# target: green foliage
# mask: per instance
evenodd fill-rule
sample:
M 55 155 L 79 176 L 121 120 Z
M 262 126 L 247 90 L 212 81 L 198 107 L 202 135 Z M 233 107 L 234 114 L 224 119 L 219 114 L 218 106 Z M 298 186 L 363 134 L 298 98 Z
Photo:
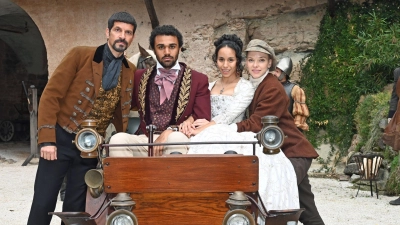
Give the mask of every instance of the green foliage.
M 358 149 L 364 146 L 367 151 L 372 151 L 378 140 L 382 136 L 382 132 L 379 126 L 380 120 L 387 118 L 387 113 L 389 109 L 388 99 L 390 99 L 391 91 L 383 92 L 371 95 L 367 95 L 364 99 L 358 106 L 355 113 L 355 120 L 357 132 L 360 136 L 360 141 L 356 147 Z
M 341 155 L 345 155 L 357 130 L 354 118 L 360 96 L 379 92 L 388 82 L 393 80 L 393 69 L 399 65 L 398 55 L 400 51 L 400 35 L 398 23 L 400 19 L 400 1 L 388 0 L 375 0 L 372 4 L 364 3 L 360 5 L 346 1 L 337 2 L 335 16 L 331 18 L 328 12 L 321 21 L 319 37 L 313 52 L 301 62 L 302 74 L 301 85 L 305 90 L 310 111 L 310 130 L 306 135 L 313 145 L 317 146 L 323 142 L 327 142 L 338 147 Z
M 375 13 L 371 13 L 369 16 L 367 29 L 359 34 L 357 39 L 355 41 L 357 46 L 363 48 L 362 53 L 353 59 L 354 64 L 351 68 L 357 73 L 375 73 L 380 75 L 381 71 L 387 71 L 392 69 L 391 66 L 398 65 L 400 57 L 400 27 L 397 23 L 390 25 L 387 23 L 385 18 L 379 18 Z
M 400 193 L 400 173 L 399 160 L 399 156 L 396 156 L 393 160 L 391 164 L 391 169 L 387 183 L 385 188 L 386 192 L 385 193 L 389 195 L 399 195 Z
M 394 158 L 391 163 L 391 167 L 392 169 L 398 167 L 399 165 L 399 156 L 398 156 L 394 157 Z

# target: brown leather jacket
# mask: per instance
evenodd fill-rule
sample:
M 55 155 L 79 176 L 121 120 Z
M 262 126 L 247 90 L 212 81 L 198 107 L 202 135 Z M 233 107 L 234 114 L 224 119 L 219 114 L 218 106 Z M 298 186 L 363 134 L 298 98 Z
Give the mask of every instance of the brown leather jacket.
M 66 55 L 49 80 L 40 99 L 38 111 L 38 143 L 49 142 L 56 142 L 55 124 L 58 124 L 70 133 L 76 132 L 89 113 L 92 107 L 100 88 L 102 78 L 103 66 L 103 55 L 104 45 L 97 47 L 75 47 Z M 114 113 L 114 117 L 113 122 L 118 132 L 126 131 L 131 103 L 131 96 L 133 85 L 133 78 L 136 67 L 126 59 L 123 59 L 122 71 L 120 100 Z
M 281 148 L 285 155 L 289 158 L 317 158 L 318 154 L 311 144 L 297 128 L 291 115 L 288 110 L 289 99 L 283 87 L 275 76 L 268 74 L 256 89 L 253 99 L 249 107 L 249 119 L 237 123 L 238 132 L 251 131 L 256 133 L 261 131 L 262 127 L 261 118 L 268 115 L 276 115 L 279 119 L 279 123 L 277 124 L 283 131 L 286 137 L 285 137 L 284 142 Z

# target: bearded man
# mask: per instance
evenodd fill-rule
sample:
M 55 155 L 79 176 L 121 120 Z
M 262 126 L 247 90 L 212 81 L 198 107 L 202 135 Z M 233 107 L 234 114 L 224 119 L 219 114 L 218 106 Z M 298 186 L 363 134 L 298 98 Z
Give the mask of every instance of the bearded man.
M 98 47 L 89 47 L 83 46 L 73 48 L 63 59 L 50 78 L 41 97 L 38 110 L 38 142 L 41 156 L 39 160 L 34 189 L 34 195 L 27 225 L 43 225 L 50 224 L 52 217 L 48 212 L 53 212 L 56 206 L 58 191 L 66 175 L 67 179 L 65 198 L 63 204 L 63 212 L 85 212 L 86 193 L 87 187 L 84 180 L 84 175 L 88 170 L 96 168 L 98 158 L 82 158 L 80 152 L 72 142 L 75 138 L 77 132 L 81 129 L 80 125 L 86 119 L 95 119 L 98 123 L 97 131 L 103 136 L 108 125 L 112 122 L 118 131 L 126 131 L 131 101 L 131 94 L 133 86 L 133 76 L 136 69 L 132 63 L 128 62 L 124 55 L 124 51 L 128 48 L 133 40 L 137 25 L 135 20 L 129 13 L 123 12 L 114 13 L 109 19 L 106 33 L 107 43 Z

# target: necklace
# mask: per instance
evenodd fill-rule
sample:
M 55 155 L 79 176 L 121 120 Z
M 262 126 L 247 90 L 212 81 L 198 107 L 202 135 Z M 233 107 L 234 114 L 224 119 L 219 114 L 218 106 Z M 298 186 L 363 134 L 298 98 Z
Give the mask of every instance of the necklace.
M 220 91 L 220 93 L 221 95 L 224 91 L 224 86 L 222 82 L 223 81 L 220 81 L 222 88 Z
M 222 87 L 221 91 L 220 89 L 220 93 L 221 95 L 224 91 L 224 86 L 221 80 L 220 79 L 220 83 Z M 228 85 L 235 82 L 237 80 L 235 79 L 234 81 L 227 84 Z
M 220 93 L 221 95 L 224 91 L 224 87 L 222 87 L 221 91 L 220 89 Z M 221 85 L 222 85 L 222 84 L 221 83 Z

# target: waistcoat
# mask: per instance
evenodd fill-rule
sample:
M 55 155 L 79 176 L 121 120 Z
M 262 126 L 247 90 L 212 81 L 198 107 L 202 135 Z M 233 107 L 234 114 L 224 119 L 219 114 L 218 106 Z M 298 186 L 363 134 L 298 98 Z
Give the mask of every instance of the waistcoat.
M 180 84 L 182 77 L 184 71 L 181 69 L 176 80 L 174 84 L 173 90 L 169 99 L 166 99 L 160 106 L 160 93 L 159 88 L 154 82 L 156 74 L 151 76 L 149 79 L 151 81 L 150 86 L 149 104 L 150 108 L 150 117 L 151 123 L 157 127 L 156 131 L 164 131 L 171 123 L 175 102 L 176 102 Z
M 99 93 L 94 103 L 94 105 L 88 116 L 88 119 L 93 119 L 97 121 L 97 132 L 104 136 L 107 128 L 111 121 L 117 105 L 120 100 L 121 84 L 122 69 L 118 79 L 118 83 L 116 87 L 111 89 L 108 91 L 104 90 L 101 83 Z

